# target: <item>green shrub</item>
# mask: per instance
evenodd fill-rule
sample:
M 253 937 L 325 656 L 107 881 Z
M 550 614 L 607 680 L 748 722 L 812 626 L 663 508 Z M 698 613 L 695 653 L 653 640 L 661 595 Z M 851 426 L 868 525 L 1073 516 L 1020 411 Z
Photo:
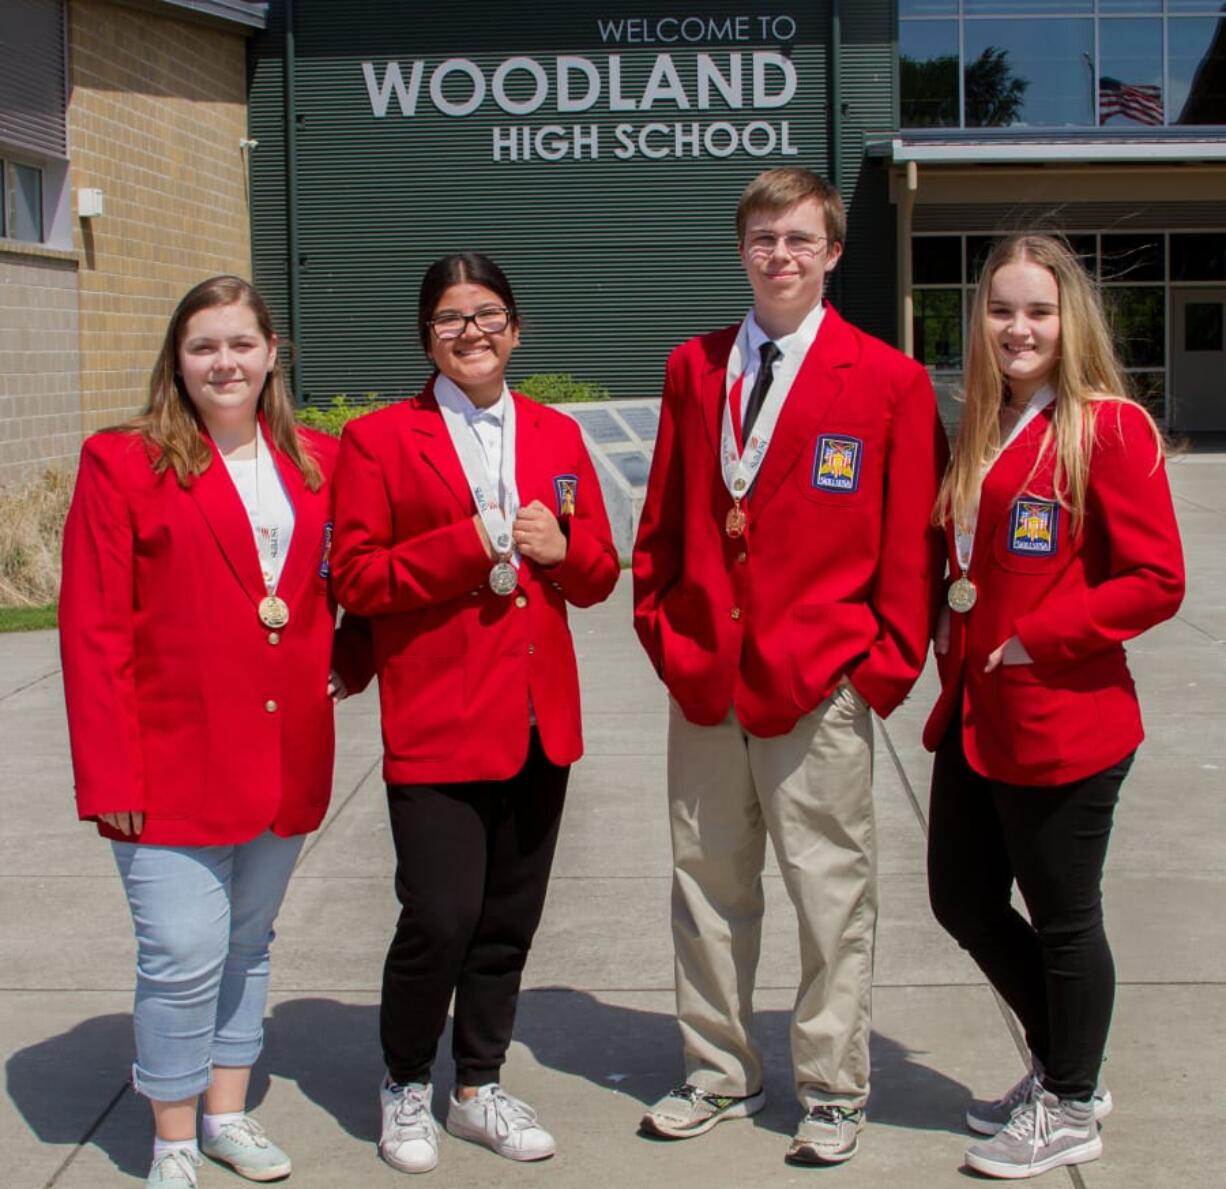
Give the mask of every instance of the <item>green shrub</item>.
M 610 392 L 600 385 L 587 381 L 579 380 L 569 374 L 551 374 L 532 374 L 515 385 L 518 391 L 544 404 L 579 403 L 610 400 Z
M 377 401 L 377 393 L 370 393 L 365 401 L 351 404 L 345 394 L 334 396 L 328 406 L 305 406 L 298 409 L 296 415 L 299 423 L 314 429 L 339 437 L 346 423 L 353 419 L 386 406 L 389 402 Z

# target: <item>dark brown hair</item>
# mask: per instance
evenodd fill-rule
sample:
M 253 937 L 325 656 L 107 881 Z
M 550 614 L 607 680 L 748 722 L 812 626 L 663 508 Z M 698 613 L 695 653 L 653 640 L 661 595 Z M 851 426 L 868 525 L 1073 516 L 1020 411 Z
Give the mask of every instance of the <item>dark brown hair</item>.
M 420 287 L 417 320 L 420 340 L 427 357 L 431 357 L 432 338 L 429 324 L 445 291 L 453 285 L 466 283 L 484 287 L 494 292 L 510 313 L 510 325 L 518 329 L 520 321 L 510 282 L 500 268 L 488 257 L 479 253 L 467 252 L 447 255 L 436 261 L 427 269 Z

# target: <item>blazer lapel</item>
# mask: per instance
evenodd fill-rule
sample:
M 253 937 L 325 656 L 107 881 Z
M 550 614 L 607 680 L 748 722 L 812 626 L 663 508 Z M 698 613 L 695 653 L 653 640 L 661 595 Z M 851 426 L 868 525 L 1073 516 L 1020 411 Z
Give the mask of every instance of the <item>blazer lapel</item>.
M 976 523 L 975 539 L 972 554 L 972 571 L 974 567 L 974 556 L 983 549 L 985 557 L 992 547 L 992 542 L 1002 519 L 1009 514 L 1015 500 L 1020 495 L 1037 457 L 1039 444 L 1050 423 L 1054 406 L 1049 406 L 1033 418 L 1016 440 L 997 459 L 988 472 L 981 487 L 980 508 Z
M 414 443 L 427 465 L 436 473 L 443 484 L 458 502 L 462 511 L 471 515 L 477 509 L 456 450 L 448 432 L 434 394 L 433 378 L 418 397 L 411 398 L 411 428 Z
M 558 508 L 540 493 L 553 490 L 552 475 L 545 473 L 548 466 L 549 452 L 540 441 L 540 407 L 527 398 L 512 394 L 516 411 L 516 434 L 515 467 L 516 484 L 521 506 L 531 502 L 532 498 L 539 498 L 556 514 Z
M 716 457 L 720 459 L 722 426 L 728 358 L 739 331 L 739 324 L 710 339 L 709 352 L 705 361 L 706 368 L 700 380 L 700 415 L 706 429 L 709 443 Z
M 207 524 L 222 554 L 238 581 L 256 606 L 266 594 L 254 537 L 249 518 L 220 454 L 211 439 L 206 437 L 214 454 L 213 462 L 203 474 L 193 479 L 188 491 L 195 505 Z
M 750 508 L 761 507 L 775 492 L 796 464 L 801 452 L 812 447 L 817 429 L 843 392 L 846 370 L 854 361 L 856 353 L 855 339 L 847 325 L 828 304 L 817 336 L 798 372 L 777 424 L 775 433 L 749 499 Z

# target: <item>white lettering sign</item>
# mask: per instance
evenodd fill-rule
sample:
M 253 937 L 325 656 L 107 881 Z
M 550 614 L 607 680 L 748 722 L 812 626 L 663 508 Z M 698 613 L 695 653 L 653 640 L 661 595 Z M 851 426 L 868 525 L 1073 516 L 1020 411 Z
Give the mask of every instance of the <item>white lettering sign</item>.
M 488 104 L 514 118 L 552 111 L 563 117 L 599 108 L 609 113 L 649 113 L 666 118 L 614 125 L 546 123 L 534 128 L 515 124 L 492 127 L 491 151 L 494 162 L 599 160 L 603 149 L 617 159 L 747 155 L 757 158 L 798 155 L 789 120 L 750 119 L 742 126 L 725 118 L 707 122 L 668 122 L 666 113 L 779 111 L 794 101 L 800 88 L 793 59 L 775 49 L 701 51 L 682 48 L 691 44 L 790 43 L 797 34 L 797 21 L 788 14 L 731 16 L 685 15 L 597 19 L 600 42 L 620 46 L 671 46 L 677 48 L 634 58 L 633 67 L 617 51 L 600 57 L 564 53 L 552 59 L 520 55 L 509 57 L 489 69 L 468 58 L 454 57 L 432 63 L 425 60 L 360 63 L 373 118 L 383 120 L 395 109 L 403 119 L 415 119 L 429 111 L 422 91 L 435 111 L 449 118 L 468 118 Z

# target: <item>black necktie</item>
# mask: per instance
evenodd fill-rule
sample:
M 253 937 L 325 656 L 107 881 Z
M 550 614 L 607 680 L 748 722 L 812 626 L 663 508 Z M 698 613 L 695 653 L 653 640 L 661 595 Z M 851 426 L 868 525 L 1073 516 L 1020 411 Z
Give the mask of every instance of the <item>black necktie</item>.
M 773 379 L 773 365 L 783 354 L 774 342 L 769 340 L 760 347 L 760 367 L 753 387 L 745 404 L 742 419 L 742 441 L 747 442 L 753 425 L 760 412 Z

